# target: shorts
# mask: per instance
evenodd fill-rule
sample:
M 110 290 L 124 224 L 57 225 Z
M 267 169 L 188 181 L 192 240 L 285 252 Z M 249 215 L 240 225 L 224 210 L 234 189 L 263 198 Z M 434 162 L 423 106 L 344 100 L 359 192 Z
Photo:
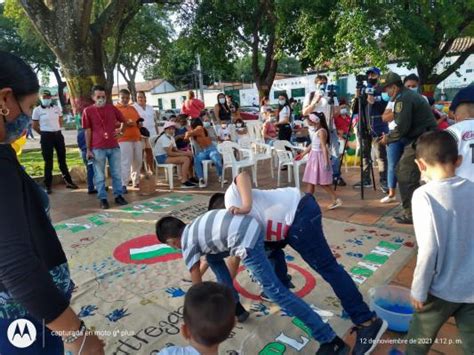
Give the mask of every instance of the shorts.
M 155 158 L 158 164 L 165 164 L 168 157 L 167 154 L 163 154 L 161 155 L 157 155 Z

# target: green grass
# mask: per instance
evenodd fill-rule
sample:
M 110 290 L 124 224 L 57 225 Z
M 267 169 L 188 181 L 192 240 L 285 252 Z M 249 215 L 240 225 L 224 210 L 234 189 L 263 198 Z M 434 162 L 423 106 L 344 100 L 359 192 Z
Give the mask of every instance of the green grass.
M 44 161 L 42 155 L 41 150 L 32 150 L 27 152 L 23 152 L 19 158 L 21 165 L 25 166 L 26 172 L 33 177 L 44 176 Z M 66 148 L 66 158 L 69 169 L 76 166 L 82 166 L 83 163 L 80 151 L 78 148 Z M 56 152 L 54 152 L 53 174 L 60 174 L 59 167 L 57 161 Z

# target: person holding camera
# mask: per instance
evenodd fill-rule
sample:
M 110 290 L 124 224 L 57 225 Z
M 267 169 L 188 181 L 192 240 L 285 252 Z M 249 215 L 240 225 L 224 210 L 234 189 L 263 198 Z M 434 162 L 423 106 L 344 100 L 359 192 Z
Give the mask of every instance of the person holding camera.
M 305 97 L 303 105 L 303 116 L 307 116 L 313 112 L 323 112 L 328 121 L 328 125 L 331 145 L 330 146 L 331 162 L 333 173 L 333 183 L 342 186 L 346 185 L 345 181 L 342 179 L 341 174 L 339 160 L 339 140 L 337 136 L 337 132 L 334 121 L 335 112 L 332 111 L 333 106 L 338 107 L 339 103 L 334 91 L 329 89 L 327 84 L 328 80 L 327 76 L 323 75 L 317 75 L 315 78 L 315 82 L 317 90 L 309 93 Z
M 416 142 L 417 138 L 427 131 L 436 130 L 437 126 L 435 118 L 427 101 L 421 96 L 403 85 L 401 77 L 392 71 L 380 77 L 380 83 L 383 89 L 394 103 L 393 115 L 396 126 L 388 135 L 384 134 L 380 142 L 385 145 L 398 140 L 402 140 L 405 144 L 404 150 L 397 167 L 396 176 L 398 180 L 400 193 L 402 201 L 403 211 L 400 215 L 394 217 L 395 221 L 402 224 L 413 224 L 412 215 L 411 202 L 413 193 L 420 185 L 420 173 L 415 162 L 415 156 Z
M 384 112 L 389 98 L 382 93 L 383 89 L 379 86 L 378 81 L 381 73 L 379 68 L 373 67 L 366 71 L 368 85 L 366 89 L 368 109 L 368 130 L 362 133 L 363 170 L 363 181 L 357 183 L 352 186 L 355 188 L 360 188 L 362 182 L 365 187 L 372 187 L 371 175 L 369 165 L 369 161 L 371 158 L 371 149 L 374 148 L 380 179 L 380 184 L 383 191 L 387 193 L 387 157 L 386 146 L 380 143 L 381 138 L 389 132 L 388 124 L 381 119 Z

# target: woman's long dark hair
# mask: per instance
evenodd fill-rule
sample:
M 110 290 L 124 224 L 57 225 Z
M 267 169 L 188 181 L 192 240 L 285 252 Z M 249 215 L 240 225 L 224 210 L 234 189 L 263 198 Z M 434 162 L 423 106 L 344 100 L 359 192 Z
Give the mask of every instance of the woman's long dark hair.
M 330 133 L 325 115 L 323 112 L 313 112 L 310 114 L 313 114 L 317 116 L 320 120 L 320 123 L 321 127 L 325 129 L 327 134 L 327 144 L 330 145 Z
M 219 97 L 222 96 L 224 97 L 224 100 L 226 98 L 224 93 L 219 93 L 217 96 L 217 103 L 221 108 L 223 107 L 228 111 L 230 112 L 230 109 L 228 105 L 226 99 L 224 104 L 221 104 L 219 101 Z
M 0 74 L 0 89 L 7 88 L 11 88 L 15 97 L 18 99 L 31 94 L 37 93 L 39 89 L 39 84 L 37 76 L 28 64 L 18 57 L 9 53 L 0 50 L 0 61 L 1 65 Z
M 280 111 L 286 106 L 288 106 L 290 112 L 289 116 L 289 120 L 291 121 L 291 117 L 292 109 L 289 102 L 288 96 L 286 92 L 279 94 L 279 96 L 283 96 L 285 99 L 285 104 L 283 105 L 278 104 L 277 116 L 279 116 Z
M 203 127 L 204 132 L 206 137 L 208 136 L 208 132 L 207 132 L 206 128 L 204 128 L 202 120 L 199 118 L 193 118 L 191 122 L 191 127 L 193 130 L 197 128 L 199 126 Z
M 260 106 L 264 106 L 265 105 L 265 101 L 269 100 L 269 97 L 268 96 L 264 96 L 261 100 L 260 102 Z

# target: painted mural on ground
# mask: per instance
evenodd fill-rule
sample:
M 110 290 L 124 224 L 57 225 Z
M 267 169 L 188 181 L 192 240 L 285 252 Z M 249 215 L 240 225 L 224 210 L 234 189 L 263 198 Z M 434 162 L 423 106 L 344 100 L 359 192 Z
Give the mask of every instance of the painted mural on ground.
M 165 215 L 174 215 L 188 222 L 207 210 L 208 197 L 200 195 L 174 193 L 144 201 L 119 209 L 111 209 L 103 214 L 89 215 L 62 222 L 55 225 L 69 260 L 73 279 L 77 286 L 73 295 L 72 306 L 88 325 L 97 331 L 107 342 L 106 354 L 151 354 L 168 345 L 186 345 L 180 333 L 184 295 L 190 286 L 189 277 L 179 251 L 159 243 L 154 234 L 155 221 Z M 413 253 L 414 238 L 408 235 L 375 228 L 324 219 L 324 230 L 333 253 L 358 285 L 365 297 L 369 288 L 386 283 L 397 273 Z M 276 305 L 259 299 L 260 290 L 242 266 L 235 282 L 245 307 L 252 313 L 247 323 L 237 325 L 228 339 L 221 347 L 221 354 L 281 354 L 314 353 L 318 346 L 308 330 L 300 320 L 285 313 Z M 295 292 L 312 306 L 313 310 L 330 323 L 338 334 L 343 335 L 351 325 L 331 287 L 290 248 L 285 249 L 290 274 L 296 287 Z M 209 270 L 204 279 L 215 279 Z

